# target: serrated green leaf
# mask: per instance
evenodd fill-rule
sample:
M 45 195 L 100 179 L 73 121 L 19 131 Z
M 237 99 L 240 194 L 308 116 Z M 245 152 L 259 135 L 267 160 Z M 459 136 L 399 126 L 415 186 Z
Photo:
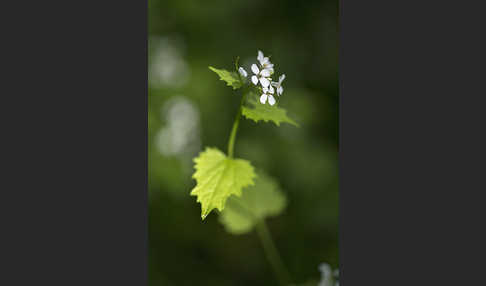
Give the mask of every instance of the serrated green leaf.
M 219 220 L 224 226 L 227 231 L 233 234 L 243 234 L 251 231 L 258 221 L 270 216 L 276 216 L 282 212 L 286 205 L 286 196 L 281 192 L 277 183 L 274 179 L 260 171 L 255 181 L 255 185 L 244 189 L 242 197 L 232 197 L 228 199 L 225 209 L 221 212 Z
M 209 69 L 216 73 L 221 78 L 219 79 L 226 82 L 228 86 L 232 86 L 234 88 L 232 89 L 237 89 L 241 87 L 242 83 L 239 76 L 236 72 L 232 72 L 222 69 L 217 69 L 213 67 L 209 66 Z
M 254 99 L 250 98 L 247 103 L 253 107 L 243 106 L 242 109 L 242 115 L 249 119 L 250 119 L 258 123 L 261 120 L 265 122 L 272 121 L 279 127 L 282 122 L 291 124 L 297 127 L 300 127 L 296 122 L 287 116 L 287 112 L 285 109 L 275 106 L 271 106 L 268 104 L 262 104 L 258 102 Z
M 201 203 L 201 216 L 203 220 L 215 208 L 222 212 L 225 207 L 225 203 L 231 195 L 241 196 L 242 188 L 249 186 L 254 184 L 255 173 L 253 168 L 249 161 L 245 160 L 228 158 L 223 152 L 215 148 L 205 148 L 207 149 L 194 159 L 196 172 L 191 176 L 198 182 L 191 192 L 191 196 L 197 196 L 197 202 Z

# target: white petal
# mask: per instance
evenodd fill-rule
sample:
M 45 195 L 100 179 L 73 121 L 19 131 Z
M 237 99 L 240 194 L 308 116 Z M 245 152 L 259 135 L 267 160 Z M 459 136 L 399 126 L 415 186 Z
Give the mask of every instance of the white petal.
M 268 100 L 269 104 L 273 106 L 275 103 L 276 102 L 274 97 L 272 95 L 268 95 Z
M 257 59 L 261 62 L 263 60 L 264 56 L 263 51 L 262 53 L 259 49 L 258 52 L 258 54 Z
M 280 96 L 283 92 L 283 87 L 281 86 L 280 85 L 277 89 L 277 94 Z
M 266 65 L 265 64 L 264 69 L 269 71 L 269 72 L 271 76 L 274 72 L 274 71 L 273 67 L 270 67 Z
M 276 82 L 272 81 L 271 84 L 272 86 L 277 87 L 278 87 L 278 82 Z
M 264 57 L 261 61 L 262 65 L 266 64 L 270 64 L 270 62 L 268 57 Z
M 253 83 L 253 84 L 257 85 L 258 84 L 258 80 L 257 76 L 253 75 L 251 79 Z
M 265 94 L 262 94 L 260 98 L 260 102 L 263 104 L 265 104 L 267 100 L 267 94 L 263 93 Z
M 265 94 L 266 93 L 268 92 L 268 88 L 267 87 L 263 87 L 262 90 Z
M 285 74 L 282 74 L 279 78 L 279 83 L 282 83 L 285 78 Z
M 264 77 L 269 77 L 270 75 L 270 71 L 268 69 L 264 69 L 259 73 Z
M 269 89 L 269 93 L 273 94 L 274 93 L 274 89 L 270 84 Z
M 259 70 L 256 64 L 252 64 L 251 68 L 254 74 L 259 74 L 260 71 Z
M 244 77 L 247 77 L 247 73 L 246 70 L 241 67 L 238 69 L 240 74 Z
M 264 77 L 262 77 L 259 79 L 261 84 L 262 84 L 262 87 L 268 87 L 270 85 L 270 81 L 266 78 Z

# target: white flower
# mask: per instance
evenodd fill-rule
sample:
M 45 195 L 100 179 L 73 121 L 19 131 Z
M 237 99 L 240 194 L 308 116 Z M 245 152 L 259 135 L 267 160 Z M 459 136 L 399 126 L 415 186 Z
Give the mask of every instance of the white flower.
M 257 60 L 261 63 L 264 58 L 264 55 L 262 51 L 258 50 Z
M 280 96 L 283 92 L 283 88 L 281 84 L 285 78 L 285 75 L 280 76 L 278 82 L 272 82 L 271 76 L 274 72 L 273 66 L 275 65 L 270 62 L 269 57 L 265 57 L 262 51 L 259 50 L 257 56 L 258 64 L 252 64 L 251 69 L 254 75 L 252 75 L 251 80 L 255 86 L 256 85 L 261 84 L 263 93 L 260 97 L 260 102 L 265 105 L 267 101 L 272 106 L 277 102 L 274 96 L 275 92 L 274 86 L 277 90 L 277 94 Z
M 269 70 L 270 74 L 273 74 L 274 72 L 274 68 L 273 70 L 274 64 L 271 63 L 268 57 L 264 57 L 264 54 L 259 49 L 257 59 L 259 62 L 262 68 L 262 69 L 266 69 Z
M 267 100 L 267 98 L 269 103 L 272 107 L 274 105 L 276 101 L 274 97 L 273 96 L 274 92 L 274 88 L 270 85 L 267 89 L 267 87 L 263 87 L 263 93 L 260 98 L 260 102 L 263 104 L 265 104 Z
M 247 77 L 247 73 L 245 69 L 243 67 L 239 67 L 239 68 L 238 70 L 241 75 L 246 78 Z
M 251 79 L 254 84 L 257 85 L 259 81 L 261 83 L 262 87 L 268 87 L 270 84 L 271 78 L 269 78 L 270 76 L 270 71 L 267 69 L 262 69 L 260 72 L 260 70 L 256 64 L 252 64 L 251 68 L 254 74 Z
M 339 286 L 339 281 L 337 281 L 339 278 L 339 270 L 337 269 L 332 272 L 331 271 L 331 267 L 326 263 L 321 263 L 318 268 L 321 273 L 321 280 L 318 285 L 319 286 L 333 286 L 333 282 L 334 282 L 334 286 Z
M 278 96 L 279 96 L 283 93 L 283 89 L 282 85 L 281 85 L 283 81 L 285 78 L 285 74 L 284 74 L 279 77 L 279 81 L 278 82 L 274 82 L 270 83 L 275 87 L 276 87 Z
M 321 273 L 321 280 L 318 285 L 319 286 L 331 286 L 331 267 L 326 263 L 321 263 L 318 268 Z

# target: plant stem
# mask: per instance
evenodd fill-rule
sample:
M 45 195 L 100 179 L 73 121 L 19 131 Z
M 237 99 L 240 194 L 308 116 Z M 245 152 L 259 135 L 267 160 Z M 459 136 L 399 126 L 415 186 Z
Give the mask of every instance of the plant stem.
M 290 282 L 290 277 L 288 272 L 285 267 L 279 254 L 277 249 L 264 220 L 262 219 L 257 223 L 256 228 L 257 232 L 262 243 L 265 254 L 267 258 L 272 266 L 275 273 L 281 285 L 288 285 Z
M 231 132 L 228 145 L 228 156 L 231 158 L 233 158 L 234 150 L 234 146 L 237 130 L 239 125 L 239 121 L 241 116 L 242 107 L 244 100 L 245 95 L 243 92 L 240 103 L 233 126 Z

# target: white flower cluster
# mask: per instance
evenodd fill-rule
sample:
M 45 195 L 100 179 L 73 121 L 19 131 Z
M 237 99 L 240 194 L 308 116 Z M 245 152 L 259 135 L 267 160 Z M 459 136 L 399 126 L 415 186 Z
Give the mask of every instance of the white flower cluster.
M 251 69 L 254 75 L 252 75 L 251 80 L 254 85 L 260 84 L 262 88 L 263 93 L 260 97 L 260 101 L 263 105 L 268 101 L 269 105 L 273 105 L 277 102 L 274 97 L 275 89 L 276 88 L 277 95 L 280 96 L 283 92 L 282 82 L 285 78 L 285 74 L 281 75 L 278 82 L 274 82 L 271 77 L 274 72 L 274 64 L 271 63 L 268 57 L 265 57 L 261 51 L 258 51 L 257 59 L 259 64 L 252 64 Z M 247 77 L 247 72 L 241 66 L 238 71 L 243 77 Z

